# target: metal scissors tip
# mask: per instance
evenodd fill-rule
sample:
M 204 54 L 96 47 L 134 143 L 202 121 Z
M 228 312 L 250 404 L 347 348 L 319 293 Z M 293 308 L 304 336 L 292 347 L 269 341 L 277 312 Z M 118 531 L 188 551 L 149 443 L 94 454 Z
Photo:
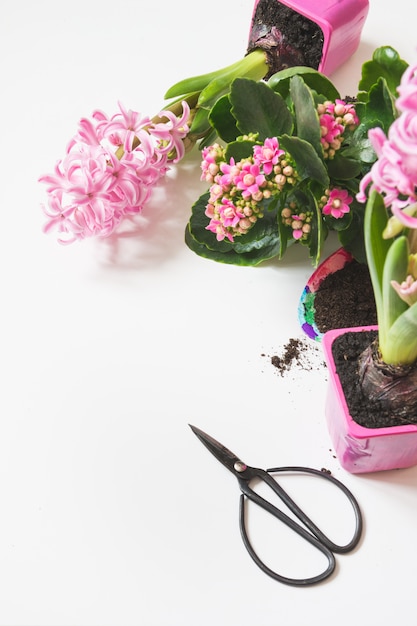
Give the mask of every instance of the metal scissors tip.
M 233 453 L 227 448 L 212 437 L 195 426 L 189 424 L 190 428 L 207 449 L 230 471 L 235 475 L 242 472 L 242 470 L 246 469 L 246 465 Z

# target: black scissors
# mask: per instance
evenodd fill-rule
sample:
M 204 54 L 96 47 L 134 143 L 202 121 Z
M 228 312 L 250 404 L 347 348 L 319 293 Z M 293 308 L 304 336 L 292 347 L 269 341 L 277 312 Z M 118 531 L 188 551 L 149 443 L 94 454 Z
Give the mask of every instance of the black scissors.
M 351 492 L 339 481 L 325 471 L 304 467 L 283 467 L 264 470 L 248 466 L 229 450 L 213 438 L 194 426 L 190 425 L 193 432 L 218 460 L 234 474 L 238 481 L 241 492 L 240 501 L 240 530 L 244 544 L 251 557 L 262 571 L 278 581 L 292 586 L 305 586 L 317 583 L 326 579 L 335 571 L 335 558 L 333 553 L 346 553 L 353 550 L 357 545 L 360 539 L 363 525 L 361 512 L 357 501 Z M 312 577 L 296 579 L 283 576 L 275 572 L 262 562 L 251 545 L 246 529 L 245 518 L 245 496 L 287 525 L 325 555 L 329 564 L 324 572 Z M 308 516 L 304 513 L 279 484 L 270 474 L 278 472 L 285 472 L 311 474 L 330 481 L 345 494 L 353 508 L 356 522 L 354 534 L 350 542 L 342 546 L 336 544 L 326 537 Z M 302 522 L 303 527 L 278 508 L 254 491 L 249 484 L 254 478 L 264 482 L 275 492 L 293 514 Z

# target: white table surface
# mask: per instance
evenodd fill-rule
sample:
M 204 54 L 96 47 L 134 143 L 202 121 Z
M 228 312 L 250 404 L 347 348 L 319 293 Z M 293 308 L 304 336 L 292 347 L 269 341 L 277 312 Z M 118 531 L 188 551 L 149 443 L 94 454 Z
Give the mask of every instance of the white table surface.
M 181 78 L 212 70 L 240 59 L 246 48 L 253 0 L 212 0 L 208 3 L 91 0 L 55 1 L 5 0 L 0 11 L 1 105 L 1 246 L 0 543 L 0 624 L 16 625 L 269 626 L 415 625 L 417 468 L 362 476 L 348 475 L 334 457 L 324 420 L 324 403 L 327 381 L 319 346 L 310 342 L 306 357 L 314 368 L 294 368 L 281 377 L 268 358 L 280 352 L 291 337 L 303 337 L 297 318 L 298 298 L 312 270 L 305 248 L 293 247 L 283 261 L 256 268 L 225 266 L 195 256 L 182 242 L 191 204 L 206 187 L 199 180 L 200 154 L 195 151 L 173 170 L 154 195 L 133 232 L 105 241 L 92 240 L 64 247 L 42 232 L 44 189 L 36 179 L 52 169 L 81 118 L 98 107 L 112 114 L 118 102 L 152 116 L 160 110 L 166 88 Z M 238 532 L 238 484 L 192 435 L 187 423 L 193 423 L 222 441 L 249 463 L 263 467 L 296 464 L 328 469 L 354 491 L 363 509 L 366 532 L 355 553 L 338 557 L 338 570 L 328 583 L 302 589 L 283 586 L 262 574 L 247 555 Z M 359 50 L 332 76 L 343 95 L 355 93 L 361 65 L 378 45 L 391 44 L 411 63 L 417 58 L 415 27 L 407 0 L 373 0 Z M 252 526 L 271 542 L 285 535 L 263 532 L 263 520 Z M 332 521 L 336 516 L 330 499 L 323 512 Z M 286 542 L 281 558 L 295 554 Z M 335 250 L 337 241 L 329 240 L 325 253 Z M 311 490 L 303 486 L 300 501 Z

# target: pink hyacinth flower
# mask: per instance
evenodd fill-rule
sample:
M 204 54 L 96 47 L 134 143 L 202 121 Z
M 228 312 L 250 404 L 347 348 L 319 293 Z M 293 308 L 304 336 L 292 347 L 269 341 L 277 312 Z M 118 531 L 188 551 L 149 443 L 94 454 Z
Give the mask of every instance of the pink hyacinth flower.
M 183 158 L 185 151 L 183 140 L 188 133 L 189 129 L 187 124 L 190 114 L 190 109 L 187 102 L 183 100 L 182 104 L 183 112 L 181 117 L 177 117 L 172 111 L 163 110 L 157 115 L 163 119 L 166 118 L 166 121 L 153 124 L 148 130 L 150 135 L 159 139 L 158 150 L 167 154 L 174 153 L 174 156 L 170 159 L 173 163 L 177 163 Z
M 417 65 L 407 67 L 403 75 L 398 89 L 399 96 L 396 101 L 396 106 L 399 111 L 411 111 L 416 112 L 417 108 Z
M 66 154 L 56 165 L 53 173 L 44 175 L 39 180 L 47 185 L 48 203 L 43 209 L 48 220 L 44 228 L 46 233 L 55 228 L 60 233 L 59 242 L 66 243 L 92 236 L 104 237 L 110 235 L 125 217 L 140 212 L 151 193 L 152 187 L 167 170 L 170 160 L 179 160 L 184 154 L 181 144 L 189 130 L 186 121 L 189 115 L 189 106 L 184 102 L 182 116 L 178 119 L 169 111 L 162 112 L 167 122 L 154 125 L 148 117 L 143 117 L 135 111 L 127 110 L 119 103 L 120 112 L 109 118 L 100 111 L 95 111 L 91 120 L 84 118 L 80 121 L 78 131 L 68 144 Z M 155 136 L 150 133 L 153 128 Z

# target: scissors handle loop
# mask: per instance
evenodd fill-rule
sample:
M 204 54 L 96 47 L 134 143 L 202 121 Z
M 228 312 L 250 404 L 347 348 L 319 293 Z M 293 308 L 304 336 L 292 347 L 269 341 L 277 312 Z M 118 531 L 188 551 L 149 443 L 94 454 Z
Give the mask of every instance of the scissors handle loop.
M 246 476 L 238 479 L 241 490 L 239 520 L 242 539 L 249 554 L 262 571 L 281 583 L 294 586 L 307 586 L 323 581 L 331 575 L 335 568 L 335 558 L 333 552 L 344 553 L 353 549 L 357 544 L 360 538 L 362 530 L 362 518 L 359 506 L 352 493 L 341 483 L 330 475 L 322 471 L 303 467 L 281 467 L 269 469 L 265 471 L 256 468 L 247 468 Z M 283 576 L 272 570 L 259 558 L 251 544 L 246 530 L 245 515 L 245 497 L 252 501 L 281 521 L 325 555 L 328 562 L 327 568 L 319 574 L 313 577 L 296 579 Z M 356 522 L 354 534 L 350 542 L 344 546 L 340 546 L 329 540 L 307 515 L 300 508 L 277 482 L 269 474 L 280 472 L 293 472 L 311 474 L 327 479 L 343 491 L 351 504 L 355 514 Z M 253 478 L 257 478 L 262 480 L 275 492 L 293 514 L 303 523 L 303 527 L 270 502 L 251 489 L 248 482 Z
M 293 586 L 306 586 L 321 582 L 330 576 L 334 571 L 336 562 L 333 554 L 326 546 L 322 544 L 312 535 L 306 531 L 292 520 L 288 518 L 292 528 L 326 556 L 328 563 L 328 567 L 321 573 L 312 577 L 299 579 L 287 577 L 277 573 L 266 565 L 257 554 L 251 544 L 246 530 L 245 515 L 245 495 L 255 502 L 257 499 L 247 494 L 241 494 L 240 499 L 239 515 L 240 529 L 243 542 L 250 556 L 262 571 L 274 579 L 282 583 Z M 256 503 L 265 508 L 261 502 Z
M 326 480 L 333 484 L 344 493 L 352 507 L 355 517 L 355 529 L 351 540 L 346 545 L 339 545 L 331 541 L 310 519 L 298 506 L 273 478 L 272 483 L 268 481 L 271 487 L 288 507 L 313 534 L 327 547 L 333 552 L 338 553 L 347 553 L 353 550 L 359 542 L 362 532 L 363 524 L 361 511 L 357 500 L 346 486 L 330 474 L 322 470 L 318 470 L 311 468 L 295 466 L 273 468 L 266 470 L 268 476 L 273 473 L 288 473 L 292 472 L 308 474 L 316 476 Z

